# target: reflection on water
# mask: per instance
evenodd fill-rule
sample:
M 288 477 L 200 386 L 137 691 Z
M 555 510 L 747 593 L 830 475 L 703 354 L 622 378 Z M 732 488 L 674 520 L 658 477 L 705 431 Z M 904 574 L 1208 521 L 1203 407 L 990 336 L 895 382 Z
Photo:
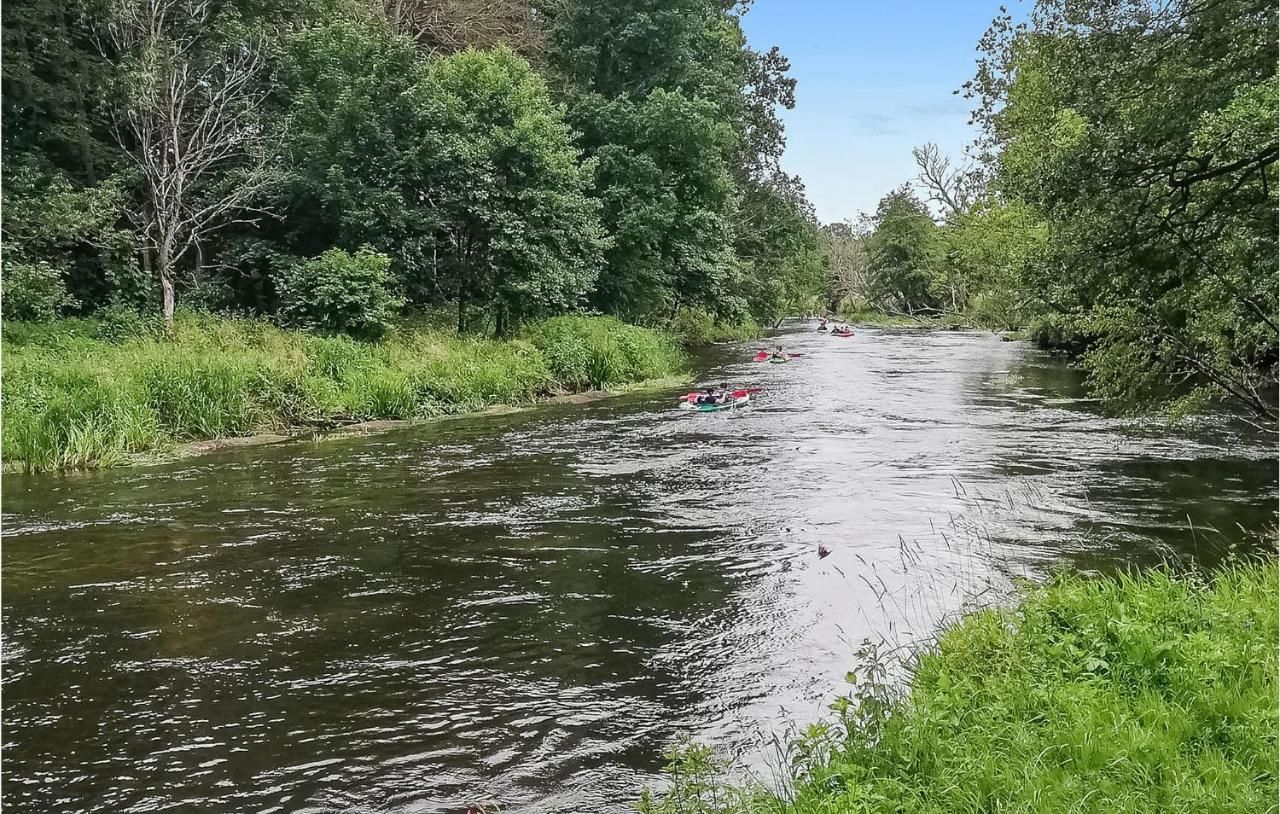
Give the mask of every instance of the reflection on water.
M 1269 444 L 1221 421 L 1191 432 L 1111 420 L 1081 397 L 1077 376 L 1049 357 L 984 335 L 866 331 L 847 341 L 805 333 L 787 340 L 808 355 L 787 365 L 752 365 L 743 349 L 720 349 L 705 361 L 706 378 L 766 385 L 756 408 L 734 413 L 691 415 L 672 410 L 671 393 L 452 422 L 380 436 L 234 451 L 167 467 L 4 480 L 4 806 L 15 811 L 458 811 L 469 801 L 494 800 L 510 811 L 622 812 L 658 767 L 662 747 L 684 731 L 749 757 L 783 714 L 810 719 L 840 684 L 858 640 L 919 635 L 962 602 L 961 589 L 1061 562 L 1092 569 L 1175 556 L 1209 559 L 1271 521 L 1277 470 Z M 819 541 L 835 552 L 818 561 Z

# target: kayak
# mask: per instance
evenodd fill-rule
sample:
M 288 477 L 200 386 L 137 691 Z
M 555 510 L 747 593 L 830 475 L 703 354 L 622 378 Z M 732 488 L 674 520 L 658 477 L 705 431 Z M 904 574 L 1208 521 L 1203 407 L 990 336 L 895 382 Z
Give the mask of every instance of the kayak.
M 854 331 L 849 331 L 845 332 L 832 332 L 831 335 L 837 337 L 846 338 L 850 337 L 854 335 Z
M 806 355 L 802 353 L 788 353 L 781 357 L 776 357 L 766 351 L 760 351 L 753 357 L 753 361 L 758 362 L 782 363 Z
M 790 361 L 790 359 L 786 357 L 780 358 L 772 358 L 768 361 L 773 364 L 779 364 L 786 363 Z
M 732 394 L 733 398 L 726 402 L 715 404 L 698 404 L 697 400 L 701 393 L 690 393 L 682 398 L 679 407 L 686 410 L 701 412 L 717 412 L 745 406 L 750 403 L 750 393 L 745 390 L 735 390 Z

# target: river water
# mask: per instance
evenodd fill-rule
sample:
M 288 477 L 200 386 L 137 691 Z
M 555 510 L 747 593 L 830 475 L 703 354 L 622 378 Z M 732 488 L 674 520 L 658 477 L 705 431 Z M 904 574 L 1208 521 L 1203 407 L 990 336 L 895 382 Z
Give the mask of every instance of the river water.
M 1272 522 L 1278 478 L 1273 441 L 1223 419 L 1181 429 L 1108 418 L 1082 396 L 1078 374 L 1038 351 L 982 334 L 865 330 L 846 340 L 804 332 L 784 337 L 803 356 L 786 365 L 752 364 L 748 347 L 715 348 L 699 361 L 701 379 L 765 386 L 753 408 L 720 414 L 679 413 L 669 392 L 452 421 L 381 435 L 229 451 L 168 466 L 3 480 L 3 806 L 11 812 L 457 812 L 470 802 L 495 803 L 510 812 L 622 812 L 655 777 L 663 748 L 682 732 L 712 743 L 747 767 L 761 766 L 770 734 L 821 715 L 865 638 L 900 643 L 927 634 L 943 615 L 1056 566 L 1101 570 L 1168 559 L 1215 560 Z

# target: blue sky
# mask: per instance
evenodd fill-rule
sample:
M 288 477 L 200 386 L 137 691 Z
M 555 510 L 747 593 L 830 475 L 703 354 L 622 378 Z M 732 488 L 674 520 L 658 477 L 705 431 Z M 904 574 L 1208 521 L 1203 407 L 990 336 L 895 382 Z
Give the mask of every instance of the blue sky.
M 967 125 L 970 102 L 951 93 L 974 74 L 977 42 L 1002 5 L 998 0 L 757 0 L 742 22 L 751 44 L 761 50 L 777 44 L 791 60 L 793 76 L 798 80 L 796 109 L 782 112 L 789 138 L 783 167 L 801 177 L 823 223 L 856 217 L 860 211 L 873 211 L 880 196 L 916 175 L 910 149 L 931 140 L 957 159 L 975 135 Z M 1004 0 L 1015 9 L 1018 0 Z

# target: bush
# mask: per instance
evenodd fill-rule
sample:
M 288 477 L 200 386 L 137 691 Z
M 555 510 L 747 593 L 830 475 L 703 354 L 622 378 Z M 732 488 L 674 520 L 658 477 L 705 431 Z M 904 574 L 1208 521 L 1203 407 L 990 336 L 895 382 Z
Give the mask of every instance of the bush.
M 716 342 L 743 341 L 759 338 L 762 333 L 760 326 L 749 318 L 745 318 L 736 323 L 727 323 L 720 321 L 704 310 L 691 308 L 685 308 L 678 313 L 671 328 L 687 348 Z
M 3 265 L 3 280 L 0 315 L 6 320 L 50 320 L 57 316 L 64 308 L 77 306 L 77 302 L 68 293 L 60 270 L 47 262 L 19 262 L 6 259 Z
M 570 388 L 602 388 L 611 385 L 672 376 L 684 370 L 686 361 L 676 341 L 669 335 L 654 330 L 626 324 L 613 317 L 562 316 L 541 321 L 527 327 L 523 333 L 542 354 L 555 380 Z
M 405 302 L 396 291 L 396 283 L 390 272 L 391 259 L 366 247 L 353 255 L 339 249 L 330 249 L 319 256 L 287 267 L 278 282 L 282 316 L 287 323 L 323 333 L 341 333 L 360 339 L 377 339 L 387 331 Z

